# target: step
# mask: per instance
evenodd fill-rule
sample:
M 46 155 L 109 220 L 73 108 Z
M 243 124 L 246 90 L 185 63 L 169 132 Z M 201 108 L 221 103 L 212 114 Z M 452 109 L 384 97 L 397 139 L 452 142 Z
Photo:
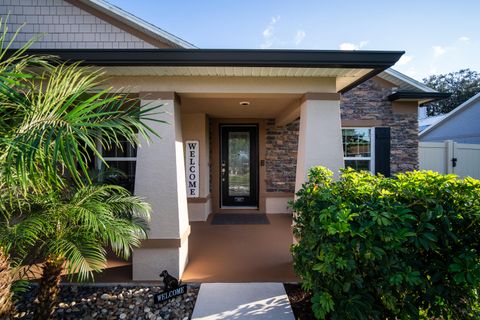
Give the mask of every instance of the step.
M 200 289 L 191 320 L 247 319 L 264 320 L 295 320 L 286 292 L 282 283 L 205 283 L 200 285 Z

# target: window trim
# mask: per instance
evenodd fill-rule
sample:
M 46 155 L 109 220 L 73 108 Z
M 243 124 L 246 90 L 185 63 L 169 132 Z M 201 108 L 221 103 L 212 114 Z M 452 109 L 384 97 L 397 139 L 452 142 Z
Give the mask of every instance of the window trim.
M 109 157 L 103 156 L 103 147 L 101 143 L 99 142 L 97 142 L 97 150 L 102 157 L 105 162 L 112 161 L 137 161 L 138 154 L 134 157 Z M 97 163 L 97 169 L 101 170 L 101 167 L 103 164 L 98 157 L 96 157 Z
M 375 127 L 352 127 L 348 126 L 346 127 L 341 127 L 342 133 L 342 152 L 344 164 L 345 166 L 345 161 L 350 160 L 370 160 L 370 166 L 369 171 L 373 174 L 375 174 Z M 346 157 L 345 154 L 345 150 L 343 150 L 343 130 L 345 129 L 370 129 L 370 157 Z
M 103 166 L 107 165 L 104 163 L 107 163 L 111 161 L 124 162 L 135 162 L 135 170 L 136 168 L 138 155 L 138 149 L 135 157 L 107 157 L 103 156 L 103 147 L 100 141 L 97 141 L 96 145 L 97 147 L 97 151 L 98 151 L 101 156 L 102 154 L 103 161 L 101 161 L 99 157 L 95 157 L 96 167 L 98 171 L 102 170 L 102 166 Z M 133 191 L 135 191 L 136 171 L 136 169 L 133 177 L 134 186 L 133 187 Z

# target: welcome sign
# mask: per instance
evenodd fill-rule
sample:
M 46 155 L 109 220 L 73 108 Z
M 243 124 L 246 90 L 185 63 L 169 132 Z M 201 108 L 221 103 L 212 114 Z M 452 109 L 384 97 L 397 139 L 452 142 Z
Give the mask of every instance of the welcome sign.
M 177 288 L 159 293 L 154 295 L 154 302 L 156 303 L 160 303 L 176 297 L 185 294 L 187 291 L 187 285 L 182 285 Z
M 187 197 L 191 198 L 199 197 L 199 141 L 193 140 L 185 141 L 186 145 L 186 163 Z

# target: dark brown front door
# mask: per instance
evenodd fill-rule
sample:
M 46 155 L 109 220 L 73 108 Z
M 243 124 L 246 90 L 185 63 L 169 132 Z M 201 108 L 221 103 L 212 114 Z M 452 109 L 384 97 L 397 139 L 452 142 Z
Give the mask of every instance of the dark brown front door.
M 226 125 L 220 125 L 220 175 L 221 195 L 220 199 L 222 208 L 231 206 L 238 207 L 258 207 L 258 125 Z

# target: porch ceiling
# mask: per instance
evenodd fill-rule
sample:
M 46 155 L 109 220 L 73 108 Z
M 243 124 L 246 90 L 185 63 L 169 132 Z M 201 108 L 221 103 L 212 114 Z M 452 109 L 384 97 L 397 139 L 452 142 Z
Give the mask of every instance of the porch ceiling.
M 301 95 L 287 94 L 265 95 L 243 95 L 197 96 L 192 96 L 188 95 L 181 95 L 181 112 L 186 114 L 193 113 L 204 113 L 215 118 L 275 118 L 285 109 L 293 107 L 297 107 L 300 103 Z M 247 101 L 251 104 L 248 106 L 241 106 L 240 102 Z

